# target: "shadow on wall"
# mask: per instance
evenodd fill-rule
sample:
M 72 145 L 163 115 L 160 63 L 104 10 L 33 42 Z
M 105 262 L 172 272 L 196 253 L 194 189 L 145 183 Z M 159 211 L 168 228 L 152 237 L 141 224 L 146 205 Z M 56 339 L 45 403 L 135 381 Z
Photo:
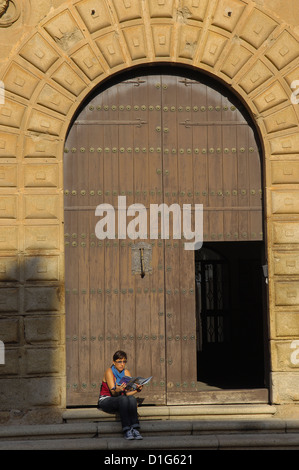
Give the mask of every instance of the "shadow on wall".
M 22 257 L 14 256 L 0 257 L 0 386 L 1 390 L 0 399 L 0 411 L 7 410 L 23 410 L 38 407 L 53 406 L 60 407 L 64 405 L 63 391 L 64 387 L 63 382 L 65 374 L 64 321 L 63 309 L 64 305 L 64 289 L 59 280 L 59 256 L 30 256 Z

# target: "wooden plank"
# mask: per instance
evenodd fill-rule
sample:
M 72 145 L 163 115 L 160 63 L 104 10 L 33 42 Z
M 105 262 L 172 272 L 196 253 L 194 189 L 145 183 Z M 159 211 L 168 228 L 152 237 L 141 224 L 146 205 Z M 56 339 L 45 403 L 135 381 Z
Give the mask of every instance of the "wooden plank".
M 164 280 L 165 276 L 164 269 L 164 243 L 160 238 L 152 240 L 149 229 L 149 234 L 147 242 L 152 246 L 152 272 L 149 276 L 150 282 L 150 302 L 151 318 L 150 322 L 151 336 L 151 374 L 153 378 L 147 392 L 146 403 L 153 403 L 166 404 L 166 377 L 165 362 L 166 358 L 165 341 L 165 329 Z M 149 149 L 154 148 L 154 152 L 149 152 L 147 157 L 148 165 L 148 187 L 150 191 L 150 196 L 148 202 L 151 204 L 160 204 L 163 200 L 163 173 L 158 170 L 163 170 L 163 149 L 161 132 L 156 131 L 156 127 L 162 127 L 162 121 L 163 117 L 161 109 L 161 76 L 150 76 L 148 79 L 148 103 L 150 108 L 148 112 L 149 132 Z M 149 226 L 151 222 L 149 214 L 148 218 Z
M 161 258 L 161 251 L 158 247 L 158 240 L 150 240 L 150 217 L 149 208 L 150 202 L 156 202 L 161 200 L 161 174 L 158 170 L 161 166 L 161 133 L 156 130 L 161 124 L 161 114 L 157 106 L 161 106 L 160 89 L 157 85 L 160 81 L 160 77 L 154 76 L 145 78 L 143 84 L 138 87 L 134 96 L 134 104 L 139 106 L 139 115 L 149 123 L 147 130 L 143 128 L 135 128 L 134 146 L 139 148 L 139 152 L 135 154 L 134 176 L 135 188 L 135 202 L 143 204 L 147 209 L 147 219 L 148 223 L 147 238 L 143 240 L 152 247 L 152 274 L 146 273 L 143 279 L 139 273 L 134 275 L 136 298 L 136 373 L 143 376 L 153 375 L 153 380 L 145 389 L 142 395 L 146 403 L 165 403 L 165 386 L 163 382 L 164 372 L 160 358 L 164 359 L 164 327 L 163 322 L 164 318 L 159 315 L 161 311 L 161 298 L 164 294 L 159 292 L 159 288 L 163 285 L 163 276 L 159 270 L 159 265 Z M 136 240 L 135 245 L 141 241 Z
M 165 253 L 164 256 L 165 288 L 165 327 L 166 349 L 166 358 L 167 402 L 169 390 L 177 390 L 176 383 L 181 382 L 181 350 L 180 343 L 174 339 L 180 334 L 181 314 L 180 309 L 179 272 L 180 267 L 179 262 L 178 249 L 174 247 L 173 232 L 173 216 L 167 217 L 161 216 L 161 223 L 168 225 L 169 235 L 169 239 L 163 239 Z M 169 207 L 171 203 L 180 204 L 180 189 L 180 173 L 179 168 L 184 157 L 182 151 L 184 151 L 179 135 L 182 129 L 178 127 L 177 121 L 178 117 L 178 111 L 172 112 L 170 107 L 175 107 L 176 110 L 183 107 L 182 97 L 177 92 L 177 77 L 163 76 L 161 86 L 162 84 L 163 133 L 163 175 L 164 197 L 165 204 Z M 171 150 L 175 148 L 175 153 Z M 178 246 L 178 240 L 175 245 Z
M 133 94 L 132 85 L 121 83 L 116 85 L 117 95 L 115 101 L 117 108 L 114 112 L 114 118 L 118 121 L 114 143 L 114 147 L 118 148 L 119 174 L 118 181 L 114 181 L 114 187 L 118 187 L 117 195 L 126 198 L 126 207 L 120 211 L 116 211 L 117 219 L 126 221 L 123 212 L 128 206 L 134 202 L 134 140 L 133 127 L 128 127 L 121 122 L 124 120 L 131 120 L 134 114 L 133 105 Z M 117 226 L 117 232 L 122 237 L 119 241 L 119 324 L 118 329 L 119 341 L 119 345 L 118 349 L 124 350 L 127 354 L 128 358 L 128 368 L 133 374 L 135 370 L 135 327 L 136 317 L 134 291 L 134 279 L 132 279 L 131 266 L 131 250 L 130 246 L 132 242 L 126 235 L 126 225 L 124 222 L 124 227 Z
M 93 403 L 96 403 L 99 393 L 101 381 L 106 364 L 105 361 L 104 340 L 105 328 L 104 301 L 104 275 L 103 271 L 104 261 L 104 251 L 102 243 L 94 236 L 95 222 L 94 211 L 89 211 L 89 237 L 88 241 L 89 247 L 90 289 L 90 352 L 90 385 L 94 394 Z
M 222 129 L 218 126 L 214 127 L 208 127 L 208 139 L 207 146 L 209 170 L 208 184 L 209 198 L 209 206 L 216 207 L 223 207 L 224 202 L 222 194 L 223 190 L 223 186 L 222 141 Z M 221 98 L 218 92 L 211 88 L 207 88 L 207 121 L 214 121 L 219 118 L 219 111 L 216 110 L 220 107 L 221 109 Z M 221 212 L 217 212 L 213 213 L 210 213 L 210 239 L 214 241 L 221 240 L 223 232 L 223 216 Z
M 73 234 L 77 234 L 77 220 L 78 216 L 76 212 L 69 212 L 65 214 L 65 231 L 70 235 L 65 239 L 68 244 L 65 249 L 65 260 L 66 272 L 65 276 L 66 280 L 66 310 L 67 314 L 66 319 L 66 331 L 67 337 L 66 346 L 67 368 L 66 372 L 67 376 L 67 399 L 71 401 L 74 394 L 76 394 L 78 389 L 78 364 L 79 360 L 78 339 L 79 317 L 79 308 L 77 290 L 78 292 L 78 268 L 77 247 L 73 245 L 77 240 L 73 238 Z
M 78 211 L 78 225 L 77 242 L 78 276 L 78 308 L 79 312 L 78 325 L 79 368 L 78 387 L 84 397 L 85 392 L 89 390 L 90 382 L 90 351 L 89 347 L 90 343 L 90 328 L 89 285 L 89 264 L 88 247 L 86 247 L 86 238 L 89 227 L 89 213 Z M 85 398 L 83 398 L 85 404 Z

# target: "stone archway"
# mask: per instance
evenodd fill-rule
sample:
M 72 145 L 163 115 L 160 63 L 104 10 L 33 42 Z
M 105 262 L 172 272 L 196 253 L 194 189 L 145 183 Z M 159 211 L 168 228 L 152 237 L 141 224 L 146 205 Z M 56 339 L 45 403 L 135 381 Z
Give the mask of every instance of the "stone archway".
M 3 205 L 0 218 L 2 232 L 1 245 L 3 263 L 6 267 L 1 278 L 5 283 L 10 275 L 10 285 L 3 284 L 1 312 L 19 314 L 29 331 L 33 320 L 46 330 L 50 324 L 63 330 L 64 314 L 63 289 L 63 214 L 62 159 L 65 136 L 73 115 L 82 101 L 98 84 L 114 74 L 135 66 L 154 63 L 185 64 L 213 75 L 233 89 L 245 103 L 255 120 L 264 146 L 265 158 L 264 163 L 269 274 L 270 341 L 272 354 L 272 401 L 278 403 L 297 399 L 298 364 L 290 359 L 294 342 L 299 334 L 297 316 L 299 305 L 298 273 L 299 255 L 296 247 L 299 242 L 298 217 L 298 198 L 295 184 L 298 179 L 299 167 L 295 157 L 299 154 L 298 111 L 291 101 L 292 84 L 298 77 L 299 41 L 290 28 L 252 0 L 150 0 L 72 0 L 50 13 L 11 56 L 2 77 L 6 91 L 6 98 L 0 114 L 0 153 L 3 177 Z M 50 384 L 59 407 L 64 405 L 63 393 L 55 392 L 63 386 L 64 368 L 64 335 L 52 335 L 49 343 L 30 338 L 30 333 L 20 343 L 22 377 L 30 377 L 30 384 L 41 378 Z

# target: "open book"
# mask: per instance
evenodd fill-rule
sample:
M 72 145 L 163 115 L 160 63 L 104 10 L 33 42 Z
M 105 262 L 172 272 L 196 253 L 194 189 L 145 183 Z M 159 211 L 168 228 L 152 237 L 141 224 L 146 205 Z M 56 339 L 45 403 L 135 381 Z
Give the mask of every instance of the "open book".
M 141 385 L 142 386 L 150 382 L 150 381 L 152 377 L 145 378 L 138 376 L 139 377 L 134 377 L 124 376 L 121 380 L 120 385 L 125 383 L 126 385 L 125 391 L 126 390 L 135 390 L 137 389 L 137 385 Z

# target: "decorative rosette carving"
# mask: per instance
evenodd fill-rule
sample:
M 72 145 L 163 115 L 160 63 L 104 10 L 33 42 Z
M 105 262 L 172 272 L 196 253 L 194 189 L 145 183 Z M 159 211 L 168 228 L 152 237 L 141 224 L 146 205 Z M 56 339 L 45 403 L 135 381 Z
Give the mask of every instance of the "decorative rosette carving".
M 20 15 L 20 8 L 18 2 L 20 0 L 0 0 L 0 27 L 8 27 L 12 25 L 13 23 L 17 21 Z

